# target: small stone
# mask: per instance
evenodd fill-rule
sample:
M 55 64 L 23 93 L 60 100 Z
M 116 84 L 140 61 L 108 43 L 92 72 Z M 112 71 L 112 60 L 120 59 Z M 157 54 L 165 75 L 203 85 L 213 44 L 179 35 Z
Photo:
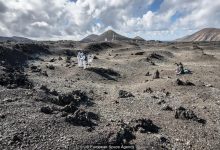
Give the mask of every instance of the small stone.
M 0 114 L 0 118 L 2 119 L 6 118 L 6 115 L 4 114 Z
M 42 71 L 42 73 L 41 74 L 47 77 L 48 77 L 48 75 L 46 71 Z
M 219 105 L 220 105 L 220 101 L 217 101 L 216 104 Z
M 157 69 L 153 76 L 153 79 L 159 79 L 160 78 L 160 74 L 158 70 Z
M 204 86 L 208 87 L 212 87 L 214 86 L 210 84 L 208 84 Z
M 189 141 L 187 141 L 186 144 L 187 146 L 191 146 L 191 142 Z
M 168 140 L 165 136 L 161 135 L 160 134 L 159 138 L 161 142 L 162 143 L 166 143 Z
M 40 111 L 46 114 L 51 114 L 53 112 L 52 108 L 48 107 L 50 106 L 44 106 L 46 107 L 41 107 Z
M 144 75 L 146 76 L 150 76 L 150 73 L 148 72 Z
M 166 105 L 162 107 L 162 110 L 167 111 L 173 111 L 172 107 L 171 107 L 167 105 Z
M 203 106 L 202 109 L 207 109 L 207 107 L 205 106 Z
M 146 88 L 146 90 L 144 90 L 144 93 L 153 93 L 153 90 L 150 88 Z
M 53 58 L 49 61 L 51 62 L 55 62 L 56 60 L 57 59 Z
M 89 132 L 91 132 L 96 129 L 93 127 L 88 127 L 87 130 Z
M 63 59 L 60 55 L 58 59 L 59 60 L 63 60 Z
M 56 68 L 52 65 L 50 65 L 45 67 L 49 68 L 47 69 L 53 70 Z
M 170 92 L 166 92 L 166 96 L 170 96 Z
M 13 99 L 10 98 L 6 98 L 2 101 L 5 102 L 13 102 Z
M 154 95 L 150 97 L 154 99 L 158 99 L 160 98 Z
M 65 117 L 69 115 L 68 114 L 67 112 L 62 112 L 61 115 L 61 117 Z
M 70 67 L 71 64 L 68 63 L 68 65 L 67 63 L 65 67 Z
M 159 105 L 164 104 L 167 102 L 164 100 L 160 100 L 157 104 Z

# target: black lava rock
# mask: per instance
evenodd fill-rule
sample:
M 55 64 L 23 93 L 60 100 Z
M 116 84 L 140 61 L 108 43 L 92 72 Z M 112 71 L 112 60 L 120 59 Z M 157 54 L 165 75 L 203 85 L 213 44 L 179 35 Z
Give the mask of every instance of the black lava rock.
M 123 91 L 125 90 L 120 90 L 119 93 L 119 98 L 123 98 L 134 97 L 134 96 L 131 92 Z

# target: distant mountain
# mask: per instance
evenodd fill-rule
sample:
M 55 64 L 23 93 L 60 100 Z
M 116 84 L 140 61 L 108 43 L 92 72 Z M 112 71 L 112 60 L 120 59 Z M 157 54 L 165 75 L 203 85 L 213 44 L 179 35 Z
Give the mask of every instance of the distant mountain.
M 220 29 L 212 28 L 205 28 L 191 35 L 186 36 L 182 38 L 175 40 L 178 41 L 186 42 L 199 41 L 220 41 Z
M 100 35 L 92 34 L 86 37 L 81 40 L 83 42 L 95 42 L 96 40 L 99 36 Z
M 141 41 L 146 41 L 146 40 L 139 36 L 137 36 L 133 38 L 134 40 Z
M 0 42 L 5 42 L 9 41 L 18 42 L 32 42 L 32 40 L 27 38 L 14 36 L 12 37 L 4 37 L 0 36 Z
M 97 41 L 107 41 L 105 40 L 109 41 L 116 40 L 120 41 L 131 40 L 130 38 L 123 36 L 117 33 L 112 30 L 109 30 L 100 35 L 97 39 Z
M 109 30 L 105 32 L 100 35 L 97 35 L 93 34 L 88 36 L 81 40 L 81 41 L 86 42 L 93 42 L 108 41 L 125 41 L 132 40 L 132 39 L 125 36 L 119 34 L 112 30 Z

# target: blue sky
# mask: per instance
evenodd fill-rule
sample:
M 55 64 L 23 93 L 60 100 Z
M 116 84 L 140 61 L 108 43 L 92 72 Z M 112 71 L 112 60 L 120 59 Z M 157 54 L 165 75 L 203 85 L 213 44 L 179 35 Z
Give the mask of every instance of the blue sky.
M 154 1 L 153 2 L 150 6 L 149 9 L 150 10 L 154 12 L 158 11 L 159 10 L 161 5 L 163 2 L 163 0 L 156 0 Z
M 12 0 L 10 1 L 0 0 L 0 15 L 1 19 L 0 26 L 0 36 L 22 36 L 34 39 L 60 40 L 64 39 L 73 40 L 79 40 L 90 34 L 100 34 L 109 29 L 112 29 L 119 33 L 130 37 L 141 36 L 148 40 L 162 40 L 167 41 L 176 39 L 187 35 L 204 28 L 211 27 L 220 28 L 220 0 L 212 1 L 212 3 L 208 0 L 76 0 L 55 0 L 51 1 L 39 0 L 22 0 L 18 1 Z

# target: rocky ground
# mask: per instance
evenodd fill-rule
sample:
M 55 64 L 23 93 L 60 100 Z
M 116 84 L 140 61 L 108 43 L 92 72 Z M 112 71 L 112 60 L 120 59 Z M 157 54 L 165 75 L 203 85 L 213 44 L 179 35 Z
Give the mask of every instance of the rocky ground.
M 129 42 L 99 43 L 85 43 L 66 41 L 57 42 L 39 42 L 34 44 L 0 43 L 0 149 L 126 149 L 220 149 L 220 144 L 220 60 L 220 43 L 169 43 L 151 42 L 133 43 Z M 92 65 L 86 69 L 78 68 L 76 60 L 76 51 L 79 47 L 96 55 Z M 191 70 L 193 74 L 176 75 L 175 71 L 176 67 L 175 63 L 183 62 L 186 68 Z

